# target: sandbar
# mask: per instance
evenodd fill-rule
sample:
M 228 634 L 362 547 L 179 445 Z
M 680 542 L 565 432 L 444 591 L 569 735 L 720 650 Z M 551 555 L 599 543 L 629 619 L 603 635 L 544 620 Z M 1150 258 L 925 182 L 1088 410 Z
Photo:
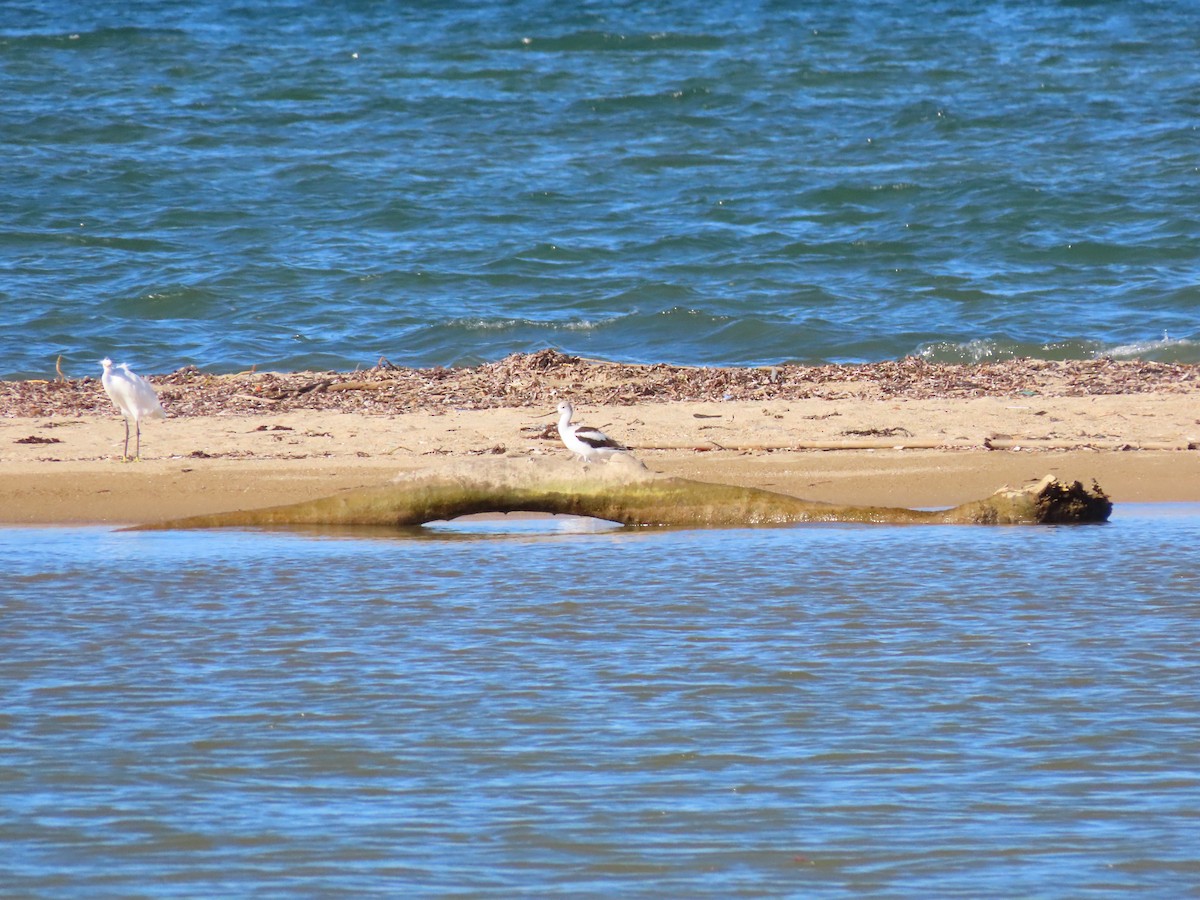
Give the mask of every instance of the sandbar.
M 1196 366 L 1096 361 L 1065 363 L 1014 361 L 986 366 L 933 366 L 915 361 L 857 366 L 790 366 L 732 369 L 621 365 L 542 351 L 465 369 L 416 370 L 385 366 L 356 373 L 245 373 L 213 375 L 190 369 L 151 378 L 170 417 L 142 425 L 142 459 L 123 462 L 124 425 L 94 376 L 0 383 L 0 523 L 13 525 L 130 524 L 297 502 L 388 482 L 397 475 L 482 456 L 570 456 L 554 433 L 556 399 L 572 399 L 580 419 L 624 442 L 652 470 L 694 479 L 758 487 L 828 502 L 925 508 L 951 506 L 1052 474 L 1065 481 L 1097 482 L 1115 502 L 1200 502 L 1200 374 Z

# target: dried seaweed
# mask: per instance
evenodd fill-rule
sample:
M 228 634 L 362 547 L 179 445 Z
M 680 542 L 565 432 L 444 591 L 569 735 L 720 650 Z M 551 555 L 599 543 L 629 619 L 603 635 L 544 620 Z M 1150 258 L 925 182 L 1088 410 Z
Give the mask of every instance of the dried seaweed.
M 411 412 L 436 413 L 449 409 L 550 408 L 566 396 L 579 403 L 625 405 L 687 401 L 870 400 L 994 397 L 1066 396 L 1161 393 L 1200 393 L 1200 365 L 1102 359 L 1061 362 L 1018 360 L 972 365 L 937 364 L 913 357 L 871 364 L 785 365 L 740 368 L 621 364 L 588 360 L 547 349 L 473 367 L 417 369 L 398 367 L 383 359 L 371 370 L 346 373 L 329 372 L 209 374 L 191 366 L 150 378 L 170 416 L 269 415 L 300 409 L 383 415 Z M 78 379 L 0 382 L 0 417 L 74 417 L 114 412 L 96 377 Z

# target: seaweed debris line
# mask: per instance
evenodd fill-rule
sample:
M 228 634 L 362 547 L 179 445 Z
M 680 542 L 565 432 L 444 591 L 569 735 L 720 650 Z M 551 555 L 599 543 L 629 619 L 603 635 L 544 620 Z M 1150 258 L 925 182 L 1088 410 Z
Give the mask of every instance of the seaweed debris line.
M 389 526 L 402 528 L 479 513 L 532 512 L 586 516 L 632 526 L 702 527 L 738 527 L 817 523 L 935 524 L 1056 524 L 1105 522 L 1113 505 L 1098 485 L 1066 484 L 1051 476 L 1021 488 L 1004 487 L 987 497 L 944 510 L 932 510 L 831 504 L 760 489 L 697 481 L 652 473 L 635 460 L 616 457 L 607 463 L 583 468 L 574 461 L 525 457 L 452 464 L 431 471 L 402 475 L 388 483 L 288 505 L 204 515 L 134 526 L 138 529 L 189 529 L 235 527 L 305 526 Z

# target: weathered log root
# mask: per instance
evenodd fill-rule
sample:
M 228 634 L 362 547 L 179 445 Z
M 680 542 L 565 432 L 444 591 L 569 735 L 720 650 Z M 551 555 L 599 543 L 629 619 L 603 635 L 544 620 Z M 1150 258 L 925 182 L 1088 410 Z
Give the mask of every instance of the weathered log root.
M 634 526 L 727 527 L 846 522 L 892 524 L 1032 524 L 1104 522 L 1111 512 L 1111 503 L 1097 484 L 1088 490 L 1078 482 L 1068 485 L 1051 476 L 1022 489 L 1003 488 L 991 496 L 945 510 L 847 506 L 811 501 L 770 491 L 663 476 L 649 472 L 633 459 L 617 457 L 608 463 L 586 467 L 563 461 L 530 458 L 471 462 L 470 466 L 399 478 L 388 484 L 295 504 L 198 516 L 141 526 L 145 529 L 287 526 L 414 526 L 476 513 L 524 511 L 588 516 Z

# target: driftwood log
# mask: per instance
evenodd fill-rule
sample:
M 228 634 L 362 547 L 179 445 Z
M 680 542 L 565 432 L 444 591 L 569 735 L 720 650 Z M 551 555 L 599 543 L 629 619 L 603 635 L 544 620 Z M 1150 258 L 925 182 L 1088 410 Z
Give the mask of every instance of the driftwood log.
M 834 505 L 761 489 L 695 481 L 651 473 L 630 457 L 614 457 L 610 462 L 586 466 L 571 461 L 530 458 L 472 462 L 470 466 L 399 477 L 391 483 L 290 505 L 197 516 L 138 527 L 144 529 L 293 526 L 378 526 L 407 527 L 472 514 L 522 511 L 595 517 L 629 526 L 731 527 L 819 523 L 938 524 L 1050 524 L 1106 522 L 1113 506 L 1098 485 L 1064 484 L 1051 476 L 1019 489 L 1002 488 L 991 496 L 943 510 Z

